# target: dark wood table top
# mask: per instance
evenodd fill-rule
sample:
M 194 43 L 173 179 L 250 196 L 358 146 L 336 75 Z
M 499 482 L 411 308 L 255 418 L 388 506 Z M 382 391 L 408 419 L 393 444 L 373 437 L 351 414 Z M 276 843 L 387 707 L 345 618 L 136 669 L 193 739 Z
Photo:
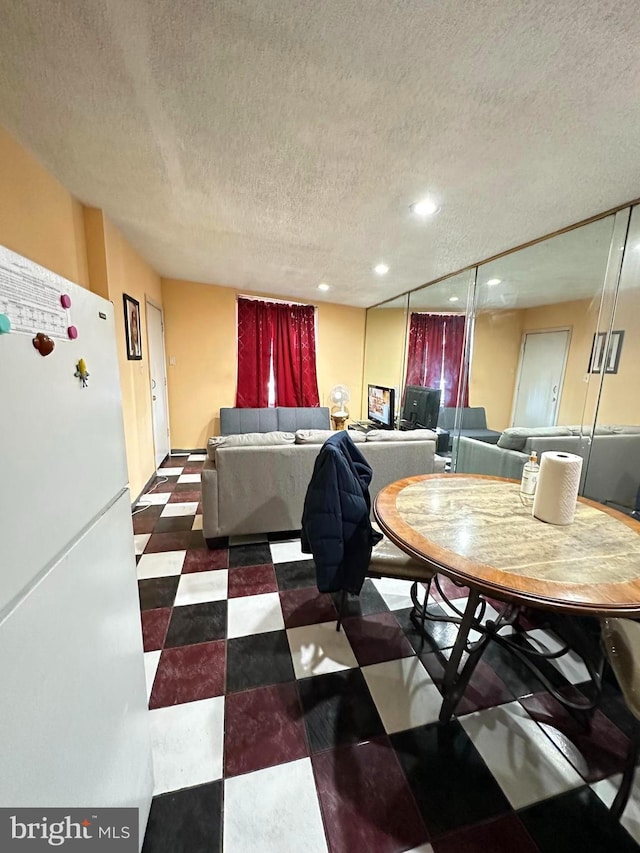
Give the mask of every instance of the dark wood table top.
M 395 482 L 380 491 L 375 500 L 374 513 L 382 531 L 405 552 L 428 563 L 450 578 L 499 599 L 570 613 L 640 617 L 640 524 L 624 514 L 584 498 L 578 498 L 574 523 L 566 526 L 551 525 L 533 518 L 530 507 L 523 506 L 519 496 L 519 483 L 500 478 L 469 474 L 437 474 L 412 477 Z

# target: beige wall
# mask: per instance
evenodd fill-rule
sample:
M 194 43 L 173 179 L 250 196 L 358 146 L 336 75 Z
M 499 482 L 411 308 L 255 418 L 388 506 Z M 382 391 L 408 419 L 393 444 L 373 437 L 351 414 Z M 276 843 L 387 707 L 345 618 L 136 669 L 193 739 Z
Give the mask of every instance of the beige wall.
M 162 298 L 160 278 L 154 271 L 132 248 L 114 225 L 104 216 L 104 252 L 109 298 L 115 307 L 117 346 L 120 373 L 124 425 L 130 486 L 132 497 L 137 497 L 156 469 L 151 409 L 151 401 L 148 342 L 146 324 L 146 297 L 162 308 Z M 129 361 L 126 356 L 126 347 L 123 300 L 123 292 L 139 301 L 141 307 L 142 359 Z
M 0 244 L 65 277 L 113 301 L 115 308 L 118 353 L 119 357 L 127 456 L 132 497 L 136 497 L 155 470 L 150 414 L 149 384 L 146 345 L 142 362 L 127 362 L 124 341 L 122 290 L 128 292 L 144 304 L 145 292 L 161 303 L 160 280 L 131 248 L 99 210 L 85 208 L 52 176 L 4 130 L 0 127 Z
M 477 317 L 470 380 L 470 404 L 486 406 L 488 427 L 501 430 L 509 425 L 519 359 L 522 335 L 529 332 L 567 328 L 572 331 L 557 424 L 564 425 L 593 422 L 601 376 L 587 373 L 593 338 L 598 316 L 599 300 L 580 300 L 515 311 L 481 314 Z M 626 330 L 618 373 L 605 376 L 598 417 L 600 424 L 640 424 L 640 396 L 635 389 L 640 388 L 640 290 L 621 291 L 613 327 Z
M 617 374 L 605 374 L 598 412 L 598 424 L 640 425 L 640 288 L 622 290 L 619 295 L 613 325 L 614 330 L 623 330 L 625 333 L 620 356 Z M 595 397 L 598 389 L 597 384 L 600 377 L 595 375 L 590 383 L 589 394 L 590 407 L 593 411 Z M 592 344 L 589 339 L 589 352 Z
M 332 387 L 338 384 L 346 385 L 350 392 L 350 401 L 347 408 L 356 420 L 362 404 L 362 381 L 364 357 L 364 345 L 366 314 L 366 309 L 321 302 L 318 306 L 317 327 L 317 370 L 320 400 L 321 404 L 331 407 L 329 396 Z
M 207 437 L 218 432 L 220 407 L 234 406 L 235 400 L 236 352 L 235 326 L 236 320 L 235 293 L 232 289 L 173 280 L 162 280 L 162 291 L 165 325 L 165 344 L 167 357 L 171 442 L 173 448 L 191 449 L 205 446 Z
M 469 406 L 485 406 L 488 429 L 502 430 L 510 426 L 511 412 L 522 337 L 523 311 L 506 311 L 502 312 L 480 313 L 476 318 L 469 381 Z
M 587 392 L 587 368 L 597 316 L 598 304 L 589 300 L 582 300 L 513 311 L 480 313 L 476 319 L 470 378 L 470 405 L 486 406 L 488 428 L 499 430 L 509 427 L 523 335 L 529 332 L 567 328 L 571 330 L 570 346 L 558 417 L 558 424 L 581 424 Z M 590 398 L 595 396 L 594 392 L 596 383 L 592 377 L 590 383 Z
M 363 386 L 370 383 L 396 388 L 401 392 L 404 378 L 404 360 L 408 317 L 406 308 L 381 308 L 370 309 L 367 313 L 363 381 Z M 401 401 L 397 393 L 396 398 L 396 412 L 399 412 Z M 363 399 L 362 418 L 366 418 L 366 400 Z
M 208 437 L 219 432 L 219 408 L 235 405 L 236 369 L 236 299 L 239 291 L 219 286 L 174 280 L 162 280 L 162 294 L 165 317 L 165 337 L 168 367 L 170 419 L 172 447 L 188 449 L 205 447 Z M 317 371 L 321 405 L 328 405 L 330 388 L 337 384 L 347 385 L 351 392 L 351 411 L 359 411 L 362 376 L 365 310 L 323 303 L 318 305 L 317 338 Z
M 72 281 L 85 287 L 89 286 L 86 247 L 81 204 L 0 126 L 0 243 L 10 249 Z

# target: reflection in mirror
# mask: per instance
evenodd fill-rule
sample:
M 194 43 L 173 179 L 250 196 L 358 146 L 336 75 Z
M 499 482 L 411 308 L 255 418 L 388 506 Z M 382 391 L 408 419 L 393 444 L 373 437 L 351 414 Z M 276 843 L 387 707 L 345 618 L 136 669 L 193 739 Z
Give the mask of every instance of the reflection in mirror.
M 604 317 L 611 300 L 610 289 L 617 279 L 615 252 L 609 250 L 620 241 L 620 220 L 609 216 L 479 266 L 474 307 L 475 320 L 469 370 L 470 406 L 484 411 L 489 436 L 474 435 L 463 427 L 457 449 L 456 470 L 520 479 L 525 462 L 534 450 L 538 456 L 548 450 L 565 451 L 582 455 L 587 462 L 591 443 L 589 424 L 593 424 L 600 376 L 589 372 L 590 355 L 599 317 Z M 584 465 L 582 485 L 584 490 L 586 469 Z
M 365 344 L 361 420 L 368 420 L 368 399 L 367 390 L 369 384 L 379 387 L 394 388 L 397 407 L 404 370 L 404 361 L 406 345 L 405 338 L 407 326 L 407 312 L 408 296 L 404 295 L 367 310 Z
M 595 334 L 590 366 L 593 377 L 602 379 L 602 386 L 588 389 L 594 409 L 597 403 L 597 419 L 590 451 L 585 486 L 585 494 L 622 511 L 634 513 L 640 521 L 640 208 L 636 206 L 632 209 L 617 292 L 613 281 L 605 307 L 612 311 L 603 310 Z M 613 245 L 619 249 L 624 242 L 618 238 Z M 625 221 L 621 216 L 620 230 L 624 233 Z
M 407 342 L 406 378 L 401 411 L 400 428 L 409 429 L 424 427 L 440 429 L 442 434 L 438 442 L 438 454 L 449 458 L 455 430 L 456 407 L 459 401 L 461 409 L 467 407 L 469 391 L 463 356 L 466 339 L 466 325 L 465 321 L 474 274 L 465 272 L 410 293 Z

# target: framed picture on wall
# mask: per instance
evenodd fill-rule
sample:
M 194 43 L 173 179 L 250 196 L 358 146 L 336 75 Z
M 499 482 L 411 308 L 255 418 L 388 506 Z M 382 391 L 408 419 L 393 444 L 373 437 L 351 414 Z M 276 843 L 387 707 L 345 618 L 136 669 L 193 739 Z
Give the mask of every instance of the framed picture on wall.
M 593 373 L 600 373 L 603 371 L 608 374 L 614 374 L 618 372 L 622 345 L 624 338 L 624 330 L 617 330 L 610 333 L 609 345 L 605 355 L 605 346 L 607 335 L 604 331 L 594 334 L 588 372 Z
M 139 302 L 127 294 L 123 294 L 127 358 L 130 360 L 140 360 L 142 357 L 142 348 L 140 306 Z

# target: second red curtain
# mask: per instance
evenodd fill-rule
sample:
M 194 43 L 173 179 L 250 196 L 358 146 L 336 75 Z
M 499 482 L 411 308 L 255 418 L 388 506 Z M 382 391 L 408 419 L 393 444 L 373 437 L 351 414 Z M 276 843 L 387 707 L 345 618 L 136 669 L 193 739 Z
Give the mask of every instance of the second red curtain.
M 273 352 L 273 360 L 275 384 L 275 406 L 295 406 L 308 407 L 319 406 L 319 399 L 316 370 L 315 327 L 315 308 L 310 305 L 294 305 L 273 303 L 275 328 Z
M 446 317 L 443 365 L 445 389 L 443 406 L 454 407 L 459 404 L 461 408 L 468 407 L 468 379 L 461 387 L 461 376 L 463 368 L 464 339 L 465 335 L 465 317 L 460 315 Z M 461 398 L 458 403 L 459 393 Z

